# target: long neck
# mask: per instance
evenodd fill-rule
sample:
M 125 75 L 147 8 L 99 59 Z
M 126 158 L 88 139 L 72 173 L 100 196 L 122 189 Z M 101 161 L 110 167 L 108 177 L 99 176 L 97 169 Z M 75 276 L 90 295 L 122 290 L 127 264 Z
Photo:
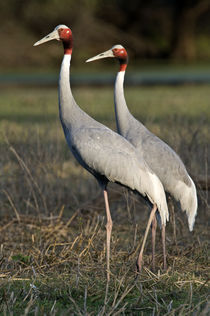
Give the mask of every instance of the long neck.
M 66 124 L 70 125 L 74 123 L 76 121 L 77 117 L 77 113 L 80 112 L 80 108 L 77 105 L 72 94 L 70 84 L 70 68 L 71 54 L 64 54 L 64 55 L 60 71 L 59 84 L 59 112 L 61 121 L 63 125 L 67 125 Z
M 115 109 L 115 113 L 117 128 L 118 132 L 122 135 L 124 135 L 127 131 L 129 127 L 129 116 L 131 115 L 129 111 L 125 100 L 124 93 L 124 88 L 123 86 L 124 82 L 125 70 L 120 70 L 117 74 L 115 82 L 114 97 Z

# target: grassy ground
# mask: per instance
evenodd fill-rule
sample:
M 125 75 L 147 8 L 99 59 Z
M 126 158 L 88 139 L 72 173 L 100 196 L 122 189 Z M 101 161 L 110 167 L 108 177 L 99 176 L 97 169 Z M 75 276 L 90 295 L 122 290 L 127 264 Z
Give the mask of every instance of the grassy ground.
M 155 274 L 151 272 L 151 248 L 149 239 L 145 253 L 143 273 L 137 276 L 135 270 L 135 262 L 142 239 L 149 210 L 137 197 L 116 185 L 109 185 L 110 203 L 114 225 L 112 238 L 111 279 L 107 299 L 105 301 L 106 281 L 105 228 L 104 206 L 102 197 L 94 179 L 80 167 L 71 155 L 65 142 L 58 117 L 57 92 L 53 89 L 13 89 L 12 93 L 6 89 L 1 91 L 0 110 L 0 144 L 1 148 L 0 165 L 0 214 L 1 218 L 0 233 L 0 315 L 162 315 L 208 315 L 208 218 L 209 202 L 208 191 L 202 190 L 198 182 L 199 209 L 194 232 L 189 234 L 185 217 L 175 203 L 175 215 L 171 204 L 170 209 L 171 220 L 167 227 L 168 270 L 164 273 L 162 266 L 160 235 L 158 230 L 157 245 L 157 270 Z M 154 132 L 165 140 L 180 154 L 192 176 L 196 181 L 201 178 L 208 183 L 208 162 L 210 135 L 209 131 L 210 113 L 209 85 L 197 86 L 126 88 L 126 97 L 132 112 Z M 88 113 L 111 128 L 115 129 L 113 102 L 113 92 L 111 88 L 76 88 L 74 92 L 76 99 Z

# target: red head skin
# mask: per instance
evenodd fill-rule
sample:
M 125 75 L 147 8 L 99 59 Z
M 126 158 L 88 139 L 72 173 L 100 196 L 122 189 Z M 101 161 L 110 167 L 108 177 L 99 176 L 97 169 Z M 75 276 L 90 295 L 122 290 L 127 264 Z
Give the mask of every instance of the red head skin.
M 116 59 L 117 58 L 119 60 L 120 66 L 120 70 L 118 71 L 125 71 L 128 63 L 128 56 L 127 52 L 124 48 L 118 49 L 120 48 L 114 48 L 112 51 Z
M 73 42 L 73 38 L 71 29 L 67 28 L 61 28 L 59 29 L 58 30 L 58 31 L 60 39 L 63 43 L 64 50 L 64 54 L 70 55 L 72 54 Z

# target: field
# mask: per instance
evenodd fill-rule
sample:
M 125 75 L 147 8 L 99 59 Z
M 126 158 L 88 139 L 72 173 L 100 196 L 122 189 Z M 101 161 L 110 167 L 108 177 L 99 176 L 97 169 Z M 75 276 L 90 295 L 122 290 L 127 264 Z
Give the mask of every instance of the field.
M 197 186 L 199 205 L 194 231 L 190 233 L 187 226 L 186 216 L 175 202 L 170 200 L 170 222 L 166 227 L 167 238 L 166 242 L 168 270 L 164 272 L 162 268 L 162 259 L 160 233 L 158 228 L 156 259 L 157 270 L 155 274 L 151 270 L 151 241 L 148 237 L 144 259 L 144 268 L 139 276 L 135 271 L 135 262 L 141 243 L 149 212 L 148 208 L 136 195 L 114 184 L 108 186 L 113 223 L 113 229 L 111 247 L 111 280 L 106 298 L 106 251 L 105 247 L 106 233 L 105 226 L 106 222 L 103 197 L 94 178 L 80 167 L 72 156 L 65 142 L 58 115 L 57 92 L 55 88 L 25 88 L 1 89 L 0 110 L 0 214 L 0 315 L 181 315 L 207 315 L 209 307 L 208 300 L 208 241 L 209 237 L 208 218 L 209 206 L 208 185 L 209 181 L 208 166 L 210 135 L 209 129 L 210 119 L 210 85 L 185 85 L 171 87 L 161 86 L 134 88 L 130 87 L 126 88 L 126 98 L 132 113 L 149 128 L 173 147 L 181 156 Z M 113 88 L 75 88 L 73 88 L 76 100 L 86 112 L 111 128 L 115 129 L 113 101 Z

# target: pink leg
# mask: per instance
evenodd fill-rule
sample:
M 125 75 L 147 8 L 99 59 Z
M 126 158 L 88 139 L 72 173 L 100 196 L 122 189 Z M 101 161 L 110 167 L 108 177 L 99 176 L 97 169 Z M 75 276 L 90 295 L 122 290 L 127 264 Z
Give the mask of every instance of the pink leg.
M 143 253 L 147 237 L 148 233 L 150 227 L 154 216 L 155 216 L 155 211 L 156 213 L 157 208 L 156 204 L 154 204 L 148 221 L 146 229 L 144 236 L 143 242 L 141 248 L 138 259 L 137 260 L 137 268 L 138 272 L 140 272 L 142 268 L 142 261 Z
M 108 195 L 106 190 L 103 190 L 105 203 L 106 212 L 107 220 L 106 228 L 107 232 L 107 265 L 107 280 L 109 283 L 110 279 L 110 244 L 112 228 L 112 220 L 110 210 L 109 208 Z
M 154 273 L 155 270 L 155 248 L 156 234 L 157 222 L 156 217 L 155 215 L 152 221 L 152 269 Z
M 163 269 L 166 270 L 167 270 L 166 256 L 166 252 L 165 237 L 165 225 L 162 225 L 161 236 L 162 236 L 162 240 L 163 256 Z

